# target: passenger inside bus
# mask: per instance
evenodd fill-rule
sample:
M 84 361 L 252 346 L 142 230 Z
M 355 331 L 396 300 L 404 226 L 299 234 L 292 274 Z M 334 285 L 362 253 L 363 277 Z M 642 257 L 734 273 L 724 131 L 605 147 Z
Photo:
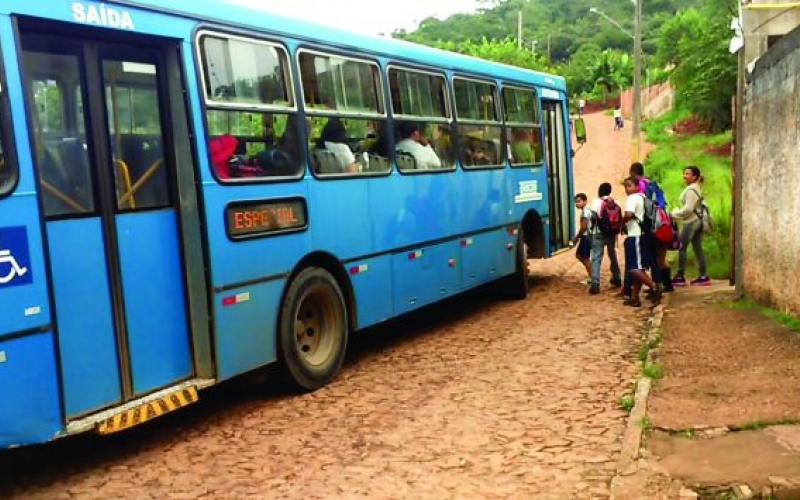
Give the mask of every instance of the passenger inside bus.
M 315 158 L 317 161 L 317 169 L 318 173 L 355 173 L 359 171 L 359 164 L 347 143 L 348 142 L 346 130 L 343 124 L 339 118 L 334 117 L 329 119 L 323 129 L 320 137 L 316 144 Z
M 425 125 L 419 122 L 400 122 L 398 125 L 398 132 L 401 139 L 396 145 L 396 150 L 400 153 L 408 154 L 414 159 L 417 169 L 430 169 L 441 168 L 442 164 L 440 159 L 429 143 L 424 133 Z
M 467 165 L 475 166 L 492 165 L 497 164 L 496 155 L 489 143 L 476 137 L 469 136 L 466 138 L 465 157 Z

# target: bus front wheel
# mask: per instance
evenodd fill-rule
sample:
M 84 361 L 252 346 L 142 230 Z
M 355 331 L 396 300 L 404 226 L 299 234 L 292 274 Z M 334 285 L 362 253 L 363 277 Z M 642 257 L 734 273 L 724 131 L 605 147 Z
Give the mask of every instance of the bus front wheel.
M 317 267 L 309 267 L 300 272 L 293 280 L 287 291 L 282 304 L 279 337 L 279 353 L 281 364 L 290 383 L 297 388 L 306 391 L 313 391 L 332 381 L 342 366 L 346 349 L 348 333 L 347 312 L 343 295 L 334 277 L 324 269 Z

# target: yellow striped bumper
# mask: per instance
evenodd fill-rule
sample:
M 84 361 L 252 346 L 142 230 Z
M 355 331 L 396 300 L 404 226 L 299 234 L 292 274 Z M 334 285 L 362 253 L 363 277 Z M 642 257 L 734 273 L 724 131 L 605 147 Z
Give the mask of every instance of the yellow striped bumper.
M 134 407 L 99 422 L 96 427 L 96 433 L 105 435 L 121 431 L 143 423 L 198 401 L 197 388 L 193 386 L 178 390 L 152 401 Z

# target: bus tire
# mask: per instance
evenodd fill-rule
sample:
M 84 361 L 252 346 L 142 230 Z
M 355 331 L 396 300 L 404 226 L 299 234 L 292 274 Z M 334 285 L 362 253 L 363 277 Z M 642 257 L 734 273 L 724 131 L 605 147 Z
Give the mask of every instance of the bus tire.
M 527 258 L 525 244 L 525 237 L 523 227 L 519 226 L 518 236 L 516 244 L 516 259 L 515 272 L 507 278 L 505 289 L 509 298 L 519 300 L 524 299 L 528 296 L 529 290 L 529 280 Z
M 281 309 L 278 344 L 279 359 L 288 383 L 295 388 L 304 391 L 313 391 L 329 383 L 335 378 L 343 363 L 348 339 L 348 321 L 346 304 L 338 283 L 330 273 L 319 267 L 308 267 L 300 272 L 292 281 L 285 295 Z

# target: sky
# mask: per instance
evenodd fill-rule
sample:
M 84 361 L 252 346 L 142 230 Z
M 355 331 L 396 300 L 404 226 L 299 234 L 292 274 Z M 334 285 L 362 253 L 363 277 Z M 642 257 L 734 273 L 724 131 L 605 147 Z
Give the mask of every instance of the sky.
M 474 12 L 479 4 L 474 0 L 227 0 L 228 2 L 246 5 L 250 7 L 279 13 L 285 15 L 348 30 L 374 34 L 389 34 L 398 29 L 413 30 L 421 20 L 433 16 L 443 20 L 452 14 Z

